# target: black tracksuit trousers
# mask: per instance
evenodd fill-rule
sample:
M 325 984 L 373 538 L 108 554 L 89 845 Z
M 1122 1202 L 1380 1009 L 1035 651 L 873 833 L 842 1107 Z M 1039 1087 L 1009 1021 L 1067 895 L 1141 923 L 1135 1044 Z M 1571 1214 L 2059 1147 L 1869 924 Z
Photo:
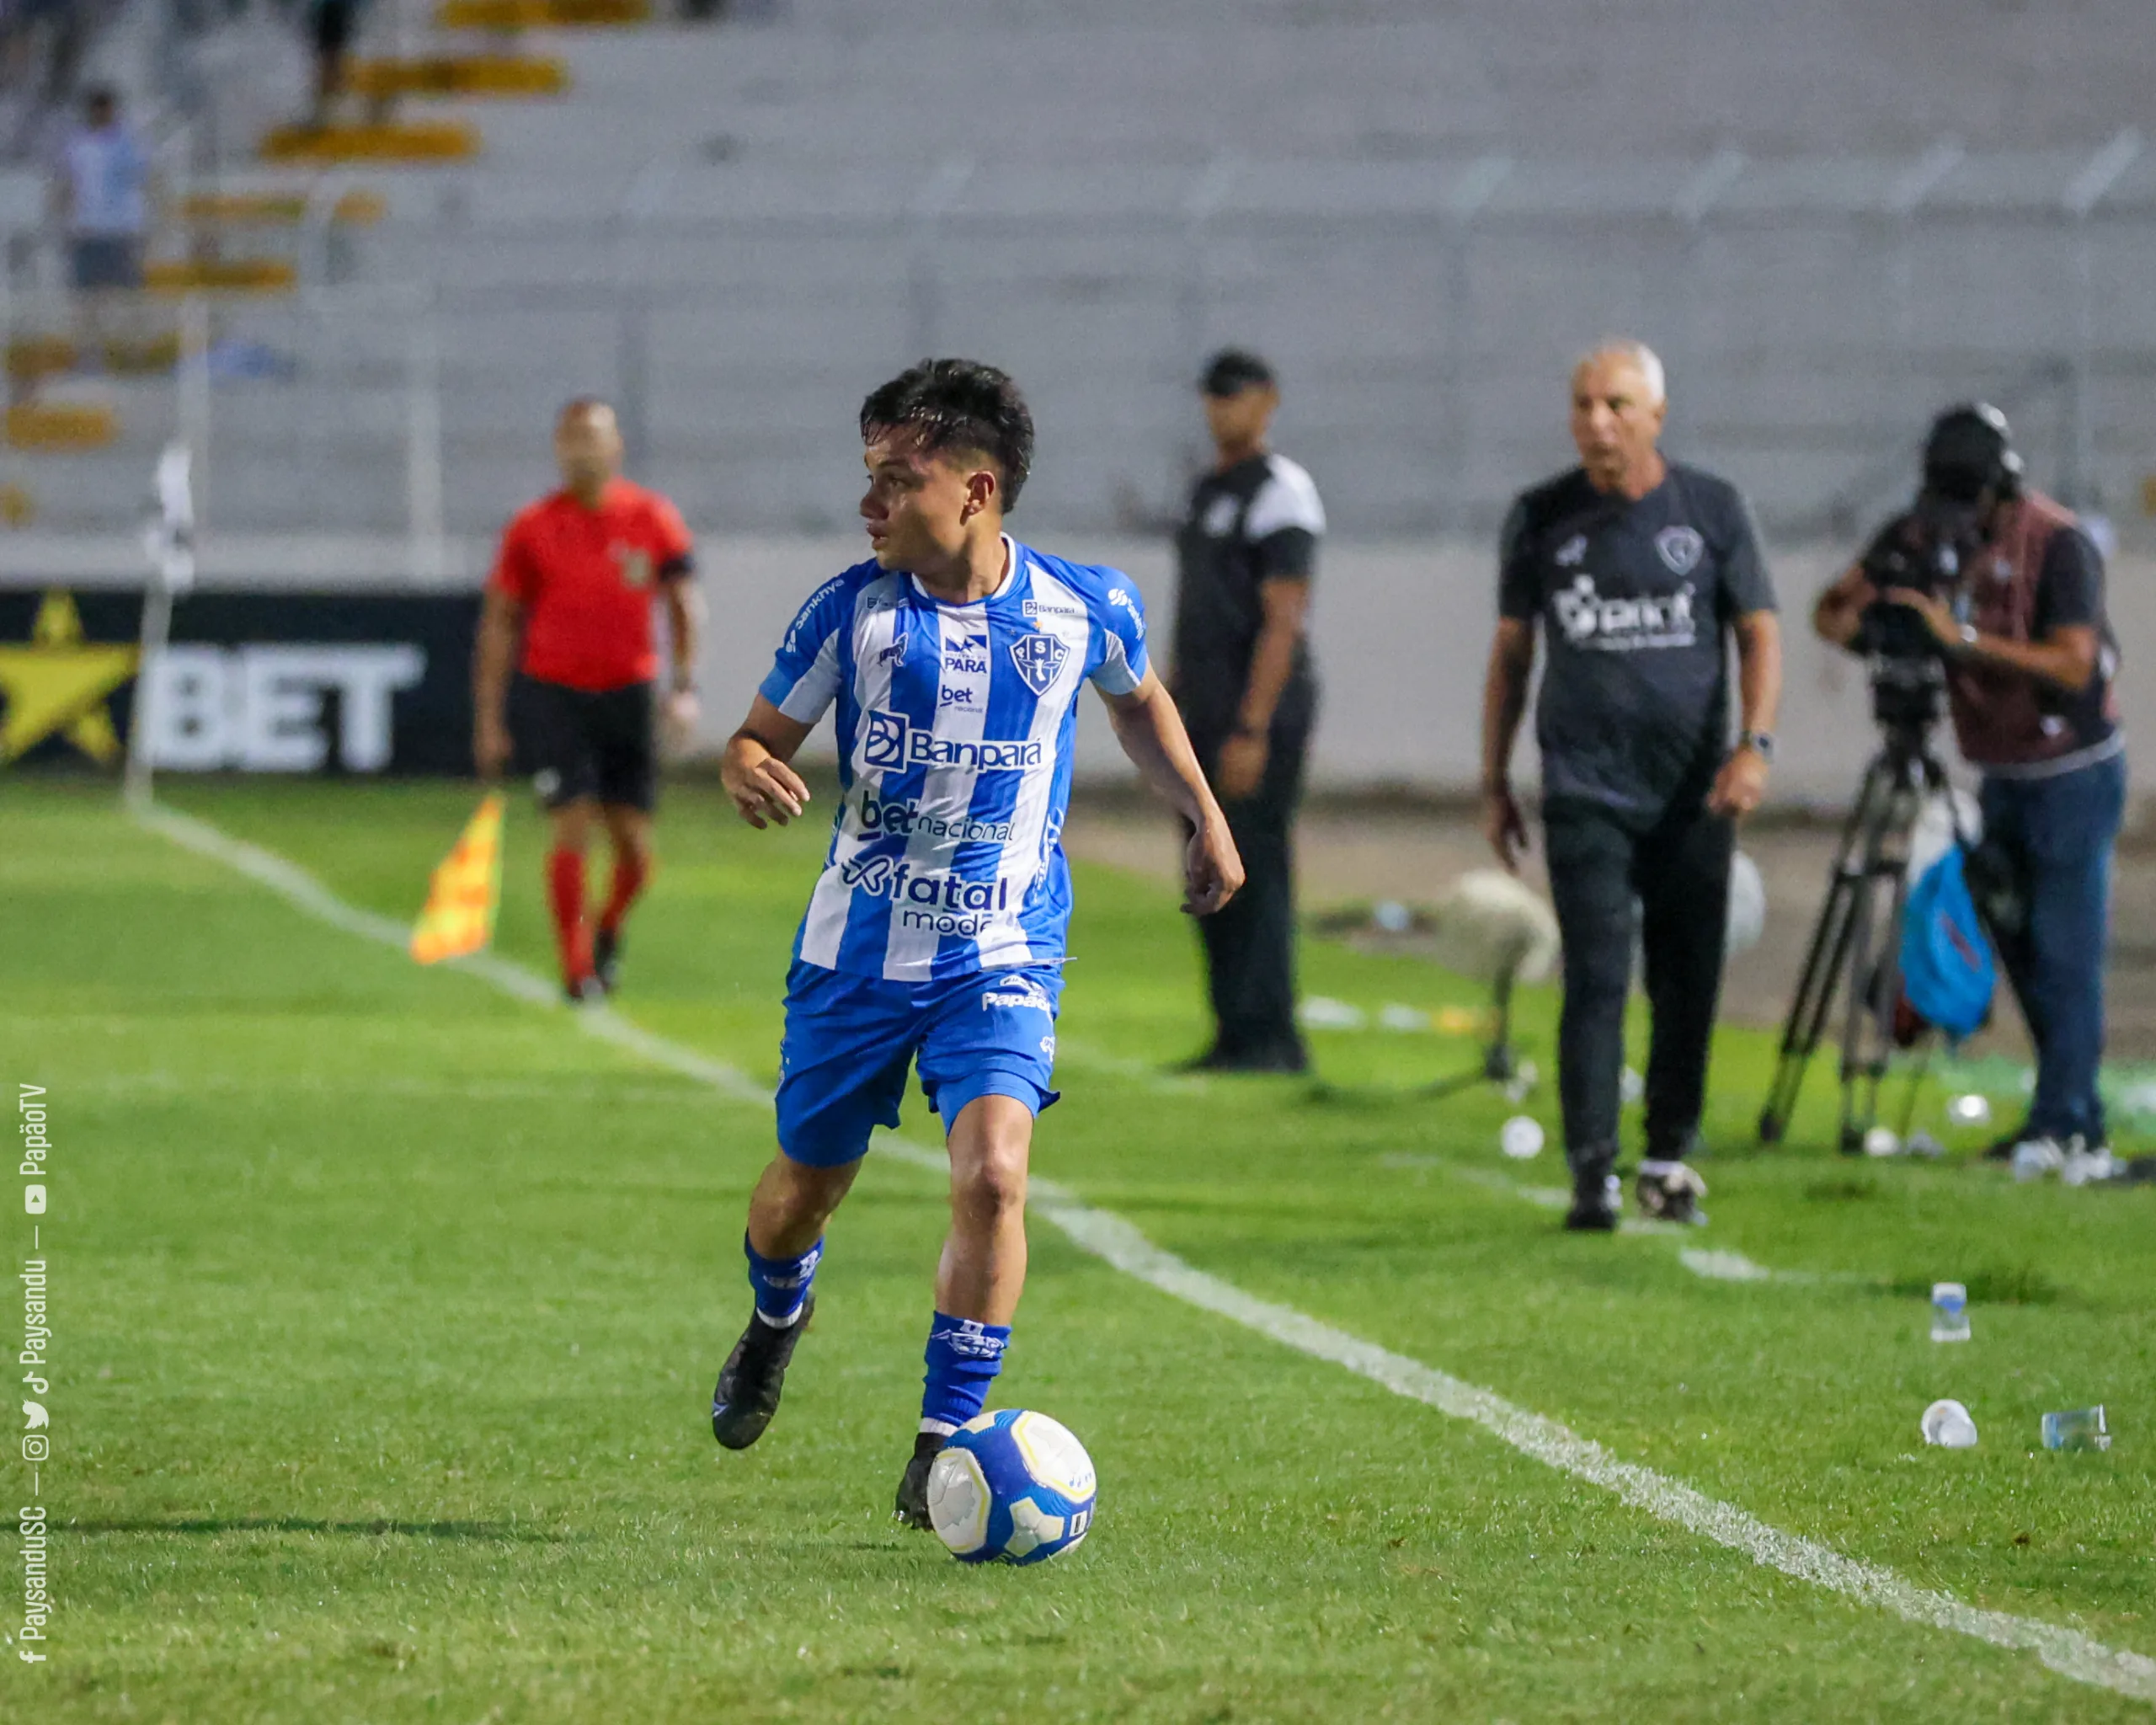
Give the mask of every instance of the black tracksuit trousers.
M 1636 930 L 1643 956 L 1652 1033 L 1646 1077 L 1646 1150 L 1650 1158 L 1679 1160 L 1689 1146 L 1701 1118 L 1724 953 L 1734 825 L 1694 797 L 1681 798 L 1655 827 L 1641 833 L 1592 804 L 1553 803 L 1545 808 L 1546 858 L 1562 940 L 1564 993 L 1559 1037 L 1559 1080 L 1567 1159 L 1575 1172 L 1604 1171 L 1617 1155 L 1625 1009 L 1629 995 Z
M 1301 1044 L 1295 1021 L 1295 913 L 1292 830 L 1302 791 L 1310 725 L 1305 711 L 1283 714 L 1270 733 L 1267 772 L 1252 796 L 1222 804 L 1246 872 L 1245 886 L 1221 911 L 1196 920 L 1208 967 L 1209 999 L 1216 1023 L 1215 1049 L 1225 1055 L 1263 1058 L 1300 1054 Z M 1193 744 L 1209 781 L 1214 780 L 1224 734 L 1193 734 Z

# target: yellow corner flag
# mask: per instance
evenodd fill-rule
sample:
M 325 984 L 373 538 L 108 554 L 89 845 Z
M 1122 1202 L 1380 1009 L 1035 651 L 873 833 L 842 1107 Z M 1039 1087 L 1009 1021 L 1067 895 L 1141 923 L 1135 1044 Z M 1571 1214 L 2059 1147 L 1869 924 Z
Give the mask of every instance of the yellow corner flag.
M 490 942 L 499 901 L 504 798 L 499 791 L 487 793 L 447 857 L 434 869 L 428 899 L 409 942 L 412 957 L 427 965 L 478 951 Z

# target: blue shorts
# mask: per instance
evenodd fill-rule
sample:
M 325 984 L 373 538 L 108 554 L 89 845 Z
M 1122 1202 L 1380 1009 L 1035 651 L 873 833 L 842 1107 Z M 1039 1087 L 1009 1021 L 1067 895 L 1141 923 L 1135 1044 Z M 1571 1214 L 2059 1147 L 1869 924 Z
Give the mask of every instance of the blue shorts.
M 817 1167 L 838 1167 L 861 1158 L 874 1126 L 897 1127 L 909 1066 L 916 1063 L 924 1091 L 949 1130 L 964 1106 L 985 1095 L 1010 1096 L 1025 1103 L 1036 1115 L 1059 1098 L 1050 1085 L 1062 975 L 1056 966 L 1007 968 L 927 983 L 896 982 L 830 969 L 796 959 L 789 971 L 776 1113 L 780 1149 L 792 1161 Z

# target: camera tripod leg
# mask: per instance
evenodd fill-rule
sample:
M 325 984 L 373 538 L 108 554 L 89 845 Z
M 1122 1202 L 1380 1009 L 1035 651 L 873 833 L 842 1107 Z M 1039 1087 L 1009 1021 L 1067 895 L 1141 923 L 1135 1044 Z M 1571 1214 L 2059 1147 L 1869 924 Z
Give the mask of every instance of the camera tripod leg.
M 1858 888 L 1868 880 L 1879 848 L 1877 827 L 1891 811 L 1894 773 L 1892 761 L 1883 753 L 1868 764 L 1855 802 L 1844 824 L 1830 871 L 1829 890 L 1813 930 L 1800 982 L 1786 1019 L 1776 1072 L 1759 1120 L 1759 1140 L 1764 1145 L 1780 1142 L 1792 1118 L 1809 1062 L 1822 1038 L 1845 971 L 1856 921 Z

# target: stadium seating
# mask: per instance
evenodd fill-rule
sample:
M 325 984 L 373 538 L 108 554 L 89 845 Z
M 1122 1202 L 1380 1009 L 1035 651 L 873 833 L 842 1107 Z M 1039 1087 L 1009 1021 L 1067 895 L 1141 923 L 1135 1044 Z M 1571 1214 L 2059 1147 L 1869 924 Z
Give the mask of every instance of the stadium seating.
M 1558 0 L 1369 1 L 1339 8 L 1225 0 L 799 0 L 711 27 L 635 21 L 635 4 L 451 13 L 452 24 L 514 24 L 515 64 L 566 67 L 567 93 L 531 102 L 446 99 L 455 78 L 423 79 L 390 131 L 475 151 L 467 161 L 365 169 L 382 219 L 344 232 L 347 273 L 360 284 L 427 283 L 437 307 L 450 526 L 483 532 L 542 470 L 545 410 L 579 388 L 622 394 L 646 468 L 713 526 L 782 533 L 843 523 L 851 509 L 850 411 L 867 383 L 928 349 L 977 351 L 1016 370 L 1037 398 L 1043 450 L 1027 513 L 1040 526 L 1140 528 L 1167 511 L 1198 440 L 1187 382 L 1208 344 L 1243 339 L 1273 353 L 1289 387 L 1283 435 L 1321 479 L 1339 531 L 1365 538 L 1488 529 L 1513 489 L 1564 458 L 1561 381 L 1569 355 L 1607 329 L 1637 330 L 1671 361 L 1677 442 L 1736 472 L 1783 535 L 1826 531 L 1872 504 L 1932 405 L 1977 390 L 2004 395 L 2047 477 L 2126 503 L 2151 462 L 2147 384 L 2156 325 L 2156 154 L 2105 147 L 2137 115 L 2156 25 L 2143 0 L 2084 0 L 2064 15 L 1820 0 L 1724 13 L 1671 0 L 1634 8 L 1614 39 Z M 245 307 L 221 314 L 221 338 L 291 346 L 298 372 L 220 402 L 217 436 L 279 448 L 275 396 L 320 408 L 344 377 L 394 397 L 411 343 L 398 319 L 340 315 L 328 296 L 313 334 L 259 334 Z M 406 457 L 386 425 L 347 489 L 393 499 Z M 400 47 L 408 67 L 499 43 L 460 29 Z M 2089 222 L 2062 220 L 2092 173 L 2104 181 Z M 2092 286 L 2085 355 L 2074 295 L 2084 244 Z M 342 144 L 290 131 L 276 147 L 318 159 Z

